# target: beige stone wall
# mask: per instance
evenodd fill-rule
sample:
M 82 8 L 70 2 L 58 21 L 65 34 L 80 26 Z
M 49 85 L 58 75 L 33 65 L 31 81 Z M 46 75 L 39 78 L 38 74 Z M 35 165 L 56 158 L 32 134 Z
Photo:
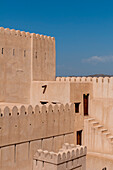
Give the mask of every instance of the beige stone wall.
M 0 101 L 10 102 L 27 103 L 29 102 L 30 94 L 29 88 L 30 90 L 31 72 L 30 66 L 31 60 L 31 40 L 30 35 L 24 32 L 23 32 L 12 30 L 1 28 L 0 29 L 0 90 Z M 3 49 L 3 53 L 2 55 L 2 51 Z M 24 55 L 25 52 L 25 57 Z
M 91 152 L 87 154 L 87 159 L 86 163 L 87 161 L 86 169 L 89 170 L 101 170 L 105 168 L 108 170 L 112 170 L 113 168 L 113 156 L 105 154 L 95 153 L 91 153 Z
M 96 118 L 96 120 L 100 120 L 98 121 L 102 124 L 113 134 L 113 122 L 112 124 L 113 116 L 113 94 L 113 77 L 108 78 L 108 77 L 103 78 L 101 77 L 97 78 L 97 77 L 90 78 L 92 77 L 66 77 L 68 78 L 62 77 L 57 77 L 56 80 L 58 82 L 64 82 L 69 83 L 70 81 L 70 100 L 71 102 L 78 101 L 76 102 L 81 102 L 81 106 L 80 109 L 83 114 L 83 94 L 86 93 L 86 94 L 89 93 L 89 116 Z
M 75 116 L 74 112 L 74 108 L 72 104 L 70 105 L 66 104 L 65 106 L 63 105 L 58 105 L 60 106 L 54 105 L 55 106 L 49 105 L 48 107 L 44 106 L 40 107 L 37 105 L 34 109 L 32 106 L 28 106 L 28 108 L 27 108 L 23 106 L 19 108 L 16 107 L 16 106 L 11 109 L 10 110 L 7 106 L 4 110 L 1 110 L 0 117 L 0 169 L 5 170 L 22 169 L 31 170 L 32 166 L 32 160 L 33 156 L 37 149 L 41 149 L 46 150 L 53 151 L 57 152 L 65 142 L 71 143 L 75 143 L 75 128 L 74 126 L 76 117 Z
M 63 103 L 65 104 L 70 102 L 70 83 L 63 82 L 49 81 L 40 81 L 36 82 L 38 81 L 33 81 L 32 83 L 31 92 L 32 96 L 31 94 L 31 103 L 32 105 L 36 105 L 36 104 L 41 102 L 42 101 L 46 101 L 50 103 L 55 102 Z M 47 85 L 45 92 L 43 94 L 44 89 L 45 88 L 41 87 L 45 85 Z
M 59 105 L 57 105 L 51 106 L 53 105 L 39 107 L 38 104 L 36 107 L 28 106 L 28 108 L 27 108 L 23 106 L 19 109 L 15 106 L 10 110 L 7 106 L 2 112 L 1 110 L 0 121 L 1 132 L 0 135 L 0 146 L 3 146 L 11 144 L 19 143 L 36 139 L 45 138 L 53 136 L 66 134 L 75 132 L 74 131 L 74 112 L 73 114 L 74 109 L 72 103 L 70 106 L 67 104 L 64 106 L 63 104 Z
M 74 102 L 74 100 L 77 102 L 81 102 L 80 112 L 83 113 L 83 94 L 85 93 L 89 93 L 89 116 L 93 118 L 94 118 L 94 120 L 89 122 L 87 121 L 89 120 L 85 119 L 83 135 L 83 145 L 87 145 L 88 151 L 89 151 L 93 154 L 92 155 L 88 155 L 87 162 L 87 169 L 89 170 L 93 170 L 94 169 L 99 170 L 105 167 L 111 170 L 113 166 L 113 158 L 112 160 L 113 146 L 112 144 L 113 140 L 113 121 L 112 123 L 113 117 L 113 77 L 109 78 L 107 77 L 103 78 L 99 77 L 100 78 L 93 77 L 95 78 L 87 77 L 74 77 L 68 78 L 70 77 L 64 78 L 65 77 L 60 78 L 60 77 L 55 80 L 58 82 L 64 82 L 64 81 L 71 84 L 70 86 L 71 88 L 70 92 L 71 102 Z M 94 165 L 96 166 L 91 166 Z
M 33 71 L 32 78 L 33 81 L 51 81 L 55 80 L 56 72 L 56 59 L 55 42 L 55 38 L 49 36 L 49 37 L 37 34 L 38 35 L 34 34 L 31 36 L 33 37 L 32 40 L 32 67 Z
M 62 148 L 59 152 L 55 153 L 56 152 L 50 152 L 41 150 L 37 150 L 37 152 L 35 154 L 33 162 L 33 170 L 65 170 L 86 170 L 86 154 L 87 152 L 86 147 L 80 146 L 76 146 L 72 144 L 70 146 L 67 142 L 66 144 L 64 144 Z
M 51 81 L 55 80 L 56 68 L 55 63 L 55 39 L 53 38 L 37 34 L 31 34 L 27 32 L 15 30 L 5 29 L 1 27 L 0 28 L 0 90 L 0 102 L 19 103 L 26 103 L 30 104 L 30 94 L 31 82 L 35 80 L 42 80 L 47 81 L 45 80 Z
M 93 99 L 89 102 L 91 102 L 90 105 L 90 116 L 95 118 L 102 124 L 113 134 L 113 122 L 112 124 L 113 116 L 113 77 L 109 78 L 105 77 L 107 78 L 103 78 L 99 77 L 101 78 L 93 78 Z
M 89 93 L 92 95 L 91 91 L 92 89 L 92 84 L 87 82 L 83 84 L 83 83 L 67 81 L 37 81 L 39 82 L 36 81 L 32 82 L 31 100 L 31 104 L 34 105 L 43 101 L 50 103 L 54 102 L 63 103 L 69 103 L 69 102 L 73 103 L 80 102 L 80 106 L 79 113 L 75 113 L 76 117 L 75 121 L 75 129 L 79 131 L 79 130 L 83 130 L 84 119 L 83 118 L 83 94 Z M 45 92 L 43 94 L 44 89 L 43 86 L 46 85 L 47 85 Z

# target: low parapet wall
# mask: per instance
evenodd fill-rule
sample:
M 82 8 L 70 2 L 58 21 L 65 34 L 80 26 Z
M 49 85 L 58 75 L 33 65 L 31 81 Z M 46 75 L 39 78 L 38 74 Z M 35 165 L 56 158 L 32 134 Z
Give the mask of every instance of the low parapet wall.
M 0 28 L 0 34 L 12 35 L 15 36 L 21 36 L 27 38 L 27 37 L 31 38 L 33 36 L 35 38 L 39 38 L 46 39 L 44 38 L 52 39 L 56 39 L 53 37 L 48 36 L 44 35 L 46 36 L 37 34 L 34 33 L 31 33 L 23 31 L 12 29 L 1 27 Z
M 42 170 L 40 169 L 47 170 L 75 170 L 73 169 L 82 170 L 86 170 L 86 157 L 87 151 L 86 147 L 80 146 L 75 146 L 74 144 L 70 144 L 72 145 L 66 143 L 66 144 L 63 145 L 63 147 L 58 153 L 45 151 L 41 150 L 37 150 L 37 151 L 34 157 L 33 164 L 33 170 Z
M 63 82 L 61 81 L 72 82 L 80 82 L 82 83 L 85 82 L 83 83 L 87 82 L 102 83 L 108 83 L 113 82 L 113 77 L 58 77 L 57 76 L 56 81 L 60 81 Z
M 10 108 L 6 107 L 5 108 L 0 114 L 0 147 L 13 144 L 29 141 L 36 139 L 46 138 L 48 137 L 69 133 L 73 133 L 74 131 L 74 108 L 73 104 L 66 104 L 65 107 L 63 104 L 59 105 L 51 106 L 53 105 L 39 107 L 38 104 L 34 109 L 32 106 L 28 106 L 28 108 L 24 107 L 26 106 L 21 106 L 19 110 L 15 105 L 10 111 Z

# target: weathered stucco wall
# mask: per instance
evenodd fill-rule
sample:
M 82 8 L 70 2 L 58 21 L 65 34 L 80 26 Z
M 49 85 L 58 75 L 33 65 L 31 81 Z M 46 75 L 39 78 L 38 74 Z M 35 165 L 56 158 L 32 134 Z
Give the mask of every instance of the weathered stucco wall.
M 30 103 L 30 91 L 31 83 L 33 80 L 46 81 L 46 80 L 51 81 L 55 80 L 56 68 L 55 63 L 55 40 L 53 37 L 49 37 L 37 34 L 31 34 L 27 32 L 15 30 L 5 29 L 1 27 L 0 28 L 0 90 L 0 102 L 19 103 Z
M 98 77 L 100 78 L 93 78 L 93 98 L 90 103 L 90 116 L 95 118 L 102 124 L 113 134 L 113 121 L 112 123 L 113 117 L 113 77 L 109 78 L 108 77 L 104 78 Z
M 49 37 L 37 34 L 33 34 L 32 43 L 32 67 L 33 69 L 32 80 L 37 81 L 51 81 L 55 80 L 56 74 L 56 59 L 55 42 L 55 38 L 49 36 Z
M 84 93 L 88 93 L 90 94 L 89 101 L 89 116 L 96 118 L 96 120 L 100 120 L 98 121 L 102 124 L 113 134 L 113 122 L 112 124 L 113 116 L 113 77 L 107 78 L 109 77 L 101 78 L 103 77 L 96 78 L 98 77 L 66 77 L 68 78 L 62 77 L 57 77 L 56 80 L 58 82 L 64 82 L 64 81 L 68 83 L 70 82 L 71 83 L 70 94 L 70 101 L 73 102 L 77 100 L 79 101 L 77 102 L 81 101 L 81 108 L 83 113 L 83 95 Z
M 36 82 L 38 81 L 34 81 L 32 82 L 31 93 L 31 103 L 32 105 L 36 105 L 36 104 L 41 102 L 39 101 L 46 101 L 51 103 L 52 102 L 58 102 L 63 103 L 65 104 L 70 102 L 70 83 L 61 82 L 51 81 L 46 81 L 42 82 L 40 81 Z M 43 85 L 47 85 L 47 86 L 45 90 L 45 91 L 44 93 L 44 88 L 41 86 L 45 86 Z
M 57 81 L 71 83 L 72 90 L 69 91 L 73 93 L 70 93 L 71 98 L 71 102 L 78 101 L 76 102 L 81 102 L 81 111 L 83 114 L 83 97 L 82 97 L 84 93 L 88 93 L 90 94 L 89 99 L 89 116 L 93 118 L 92 121 L 88 122 L 88 117 L 84 120 L 83 141 L 83 145 L 87 145 L 88 151 L 92 153 L 92 155 L 88 155 L 87 162 L 87 169 L 90 170 L 99 170 L 105 167 L 111 170 L 113 166 L 113 160 L 112 156 L 113 150 L 113 121 L 112 123 L 113 117 L 113 77 L 110 78 L 106 77 L 105 78 L 99 77 L 100 78 L 94 77 L 95 78 L 87 77 L 71 77 L 63 78 L 65 77 L 60 78 L 60 77 L 56 79 Z
M 7 170 L 20 169 L 18 168 L 23 169 L 31 170 L 32 166 L 32 164 L 33 156 L 37 149 L 41 149 L 46 150 L 53 151 L 57 152 L 61 147 L 64 143 L 75 143 L 76 145 L 75 136 L 76 128 L 75 124 L 76 116 L 74 112 L 74 107 L 71 103 L 71 105 L 66 104 L 65 106 L 61 104 L 62 105 L 53 105 L 55 106 L 49 105 L 48 107 L 44 106 L 40 107 L 37 105 L 34 109 L 31 105 L 27 108 L 23 106 L 19 109 L 15 106 L 10 110 L 7 106 L 0 114 L 0 169 L 5 170 L 9 169 Z
M 65 143 L 61 149 L 57 153 L 55 152 L 50 152 L 42 150 L 37 150 L 37 152 L 35 154 L 33 162 L 33 170 L 66 170 L 86 170 L 86 157 L 87 151 L 86 147 L 82 146 L 77 146 L 73 144 L 71 144 Z
M 30 87 L 31 75 L 31 69 L 30 65 L 31 61 L 31 40 L 30 35 L 24 32 L 23 32 L 12 30 L 1 28 L 0 29 L 0 90 L 0 101 L 19 103 L 27 103 L 29 102 L 30 94 L 30 90 L 29 92 Z
M 96 153 L 91 153 L 91 152 L 87 154 L 87 159 L 86 163 L 87 161 L 86 165 L 87 163 L 86 168 L 88 170 L 101 170 L 105 168 L 107 169 L 105 170 L 112 170 L 113 168 L 113 156 L 104 154 Z

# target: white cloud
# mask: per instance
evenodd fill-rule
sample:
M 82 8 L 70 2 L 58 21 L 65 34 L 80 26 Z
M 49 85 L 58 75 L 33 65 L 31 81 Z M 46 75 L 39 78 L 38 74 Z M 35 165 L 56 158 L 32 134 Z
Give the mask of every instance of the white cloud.
M 109 62 L 113 62 L 113 56 L 92 56 L 92 57 L 85 59 L 81 60 L 84 62 L 91 63 L 100 63 L 98 62 L 102 63 Z

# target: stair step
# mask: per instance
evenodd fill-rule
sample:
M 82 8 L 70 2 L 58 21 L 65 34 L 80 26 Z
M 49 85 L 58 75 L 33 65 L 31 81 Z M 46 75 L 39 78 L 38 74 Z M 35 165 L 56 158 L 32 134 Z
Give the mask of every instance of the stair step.
M 95 126 L 100 123 L 96 121 L 90 123 L 93 124 Z
M 103 133 L 109 131 L 106 129 L 101 129 L 102 134 Z
M 113 138 L 113 136 L 111 136 L 107 137 L 112 140 Z
M 96 119 L 92 118 L 88 118 L 88 121 L 94 121 Z
M 90 121 L 88 122 L 94 126 L 92 127 L 96 129 L 97 127 L 99 131 L 100 130 L 102 134 L 106 136 L 106 137 L 109 141 L 112 146 L 113 144 L 113 137 L 111 133 L 106 129 L 105 129 L 103 125 L 99 124 L 100 123 L 93 118 L 87 117 L 87 121 Z
M 104 126 L 102 125 L 96 125 L 95 128 L 102 128 Z
M 111 133 L 110 132 L 106 132 L 103 134 L 107 136 L 107 137 L 111 135 Z

